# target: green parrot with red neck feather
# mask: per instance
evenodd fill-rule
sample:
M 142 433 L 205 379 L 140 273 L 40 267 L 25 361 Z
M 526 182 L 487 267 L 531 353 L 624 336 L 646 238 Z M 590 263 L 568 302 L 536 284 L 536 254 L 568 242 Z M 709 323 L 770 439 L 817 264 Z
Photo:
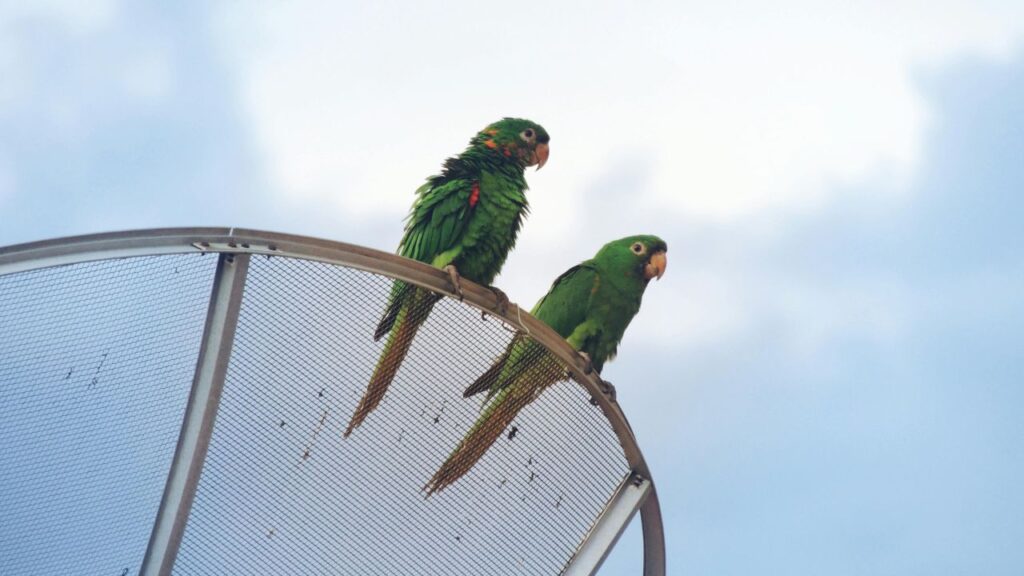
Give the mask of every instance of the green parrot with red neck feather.
M 549 152 L 549 135 L 540 125 L 525 119 L 505 118 L 490 125 L 475 135 L 463 153 L 446 161 L 440 174 L 433 176 L 417 191 L 397 254 L 448 270 L 456 292 L 461 296 L 460 277 L 488 286 L 492 283 L 513 247 L 528 210 L 524 172 L 527 167 L 545 165 Z M 441 295 L 397 280 L 393 285 L 387 306 L 374 335 L 375 340 L 388 336 L 367 388 L 343 434 L 347 438 L 381 402 L 413 342 L 414 336 Z M 497 290 L 499 300 L 508 301 Z
M 592 368 L 600 373 L 605 362 L 613 358 L 627 327 L 640 308 L 642 297 L 650 279 L 661 278 L 667 267 L 667 243 L 656 236 L 640 235 L 612 241 L 601 248 L 595 257 L 571 268 L 556 279 L 549 291 L 535 306 L 531 312 L 536 318 L 546 323 L 584 357 Z M 512 422 L 522 409 L 552 385 L 566 378 L 565 370 L 543 346 L 521 331 L 511 341 L 504 352 L 487 371 L 464 391 L 465 398 L 487 390 L 487 399 L 481 414 L 466 435 L 424 488 L 428 495 L 443 490 L 468 472 Z M 604 383 L 607 393 L 615 392 L 609 383 Z

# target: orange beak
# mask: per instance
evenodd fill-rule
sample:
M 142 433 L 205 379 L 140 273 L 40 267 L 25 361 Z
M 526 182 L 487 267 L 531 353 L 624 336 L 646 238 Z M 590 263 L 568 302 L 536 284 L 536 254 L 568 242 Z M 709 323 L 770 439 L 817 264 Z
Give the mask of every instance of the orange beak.
M 548 144 L 542 143 L 538 143 L 535 148 L 533 155 L 533 164 L 537 164 L 537 170 L 541 169 L 544 166 L 548 159 L 549 153 L 549 148 Z
M 665 251 L 661 251 L 653 253 L 644 269 L 644 277 L 648 280 L 655 278 L 660 279 L 667 268 L 667 257 Z

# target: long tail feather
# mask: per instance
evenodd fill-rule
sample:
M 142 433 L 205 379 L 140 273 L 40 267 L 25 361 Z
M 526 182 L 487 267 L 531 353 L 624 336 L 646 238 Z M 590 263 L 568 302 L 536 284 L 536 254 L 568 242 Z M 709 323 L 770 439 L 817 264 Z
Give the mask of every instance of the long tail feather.
M 388 306 L 374 334 L 374 340 L 378 341 L 382 336 L 391 332 L 399 313 L 403 307 L 403 303 L 407 301 L 413 286 L 404 282 L 396 280 L 393 284 L 390 294 Z
M 417 290 L 411 301 L 399 311 L 390 330 L 388 338 L 365 393 L 361 399 L 344 433 L 346 438 L 359 426 L 379 404 L 385 395 L 407 354 L 419 328 L 425 321 L 433 305 L 440 297 L 422 290 Z
M 533 341 L 518 333 L 508 345 L 502 355 L 496 359 L 489 369 L 463 391 L 463 396 L 467 398 L 484 391 L 488 391 L 487 400 L 489 400 L 510 383 L 515 381 L 524 371 L 530 368 L 531 362 L 540 356 L 542 349 Z
M 463 391 L 463 397 L 467 398 L 484 391 L 491 390 L 501 374 L 510 353 L 507 350 L 499 359 L 495 361 L 489 369 L 469 386 Z
M 524 373 L 511 384 L 497 393 L 487 406 L 464 438 L 423 488 L 428 496 L 445 489 L 466 474 L 482 457 L 513 421 L 522 409 L 533 401 L 548 387 L 561 379 L 565 371 L 553 361 L 545 359 Z

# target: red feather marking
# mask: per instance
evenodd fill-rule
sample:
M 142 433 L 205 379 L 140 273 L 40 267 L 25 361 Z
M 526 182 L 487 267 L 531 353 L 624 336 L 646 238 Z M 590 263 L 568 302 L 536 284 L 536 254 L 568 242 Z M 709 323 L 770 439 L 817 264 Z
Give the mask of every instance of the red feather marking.
M 470 207 L 475 207 L 475 206 L 479 200 L 479 194 L 480 194 L 478 182 L 474 182 L 471 191 L 471 195 L 469 199 L 469 203 Z

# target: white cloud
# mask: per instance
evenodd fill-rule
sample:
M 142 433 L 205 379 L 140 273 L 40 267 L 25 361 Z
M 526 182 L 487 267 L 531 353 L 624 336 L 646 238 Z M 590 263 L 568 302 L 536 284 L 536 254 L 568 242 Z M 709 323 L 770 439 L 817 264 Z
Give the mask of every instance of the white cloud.
M 362 6 L 308 3 L 268 5 L 241 13 L 228 3 L 219 11 L 221 49 L 241 82 L 242 105 L 279 194 L 296 203 L 327 204 L 348 217 L 393 214 L 396 222 L 408 209 L 414 189 L 487 122 L 505 115 L 523 115 L 544 123 L 552 135 L 552 160 L 543 172 L 528 174 L 533 213 L 499 284 L 527 308 L 549 285 L 550 279 L 612 237 L 641 231 L 672 235 L 674 230 L 640 230 L 648 223 L 678 221 L 680 227 L 705 222 L 719 230 L 758 227 L 746 240 L 758 243 L 785 229 L 791 214 L 831 203 L 831 194 L 859 183 L 887 179 L 873 188 L 897 195 L 916 171 L 930 112 L 917 88 L 919 75 L 965 55 L 1006 56 L 1024 32 L 1024 4 L 986 5 L 974 2 L 862 4 L 716 5 L 641 4 L 627 8 L 591 3 L 575 6 L 522 3 L 498 18 L 492 6 L 468 2 L 445 10 L 385 4 Z M 669 341 L 688 348 L 741 338 L 777 324 L 795 357 L 811 354 L 838 334 L 885 342 L 899 341 L 909 320 L 892 312 L 904 305 L 902 290 L 882 282 L 847 288 L 794 284 L 765 292 L 749 283 L 779 279 L 745 278 L 735 262 L 692 262 L 669 273 L 678 279 L 653 285 L 631 332 L 638 341 Z M 623 207 L 601 206 L 628 224 L 588 213 L 585 206 L 603 181 L 639 165 L 640 175 L 613 181 L 606 188 L 622 188 Z
M 654 192 L 666 205 L 699 217 L 722 221 L 757 214 L 766 208 L 814 206 L 827 184 L 859 179 L 881 165 L 897 176 L 913 171 L 928 113 L 911 83 L 914 72 L 961 53 L 1005 54 L 1024 29 L 1024 7 L 1012 4 L 895 2 L 885 5 L 798 3 L 783 7 L 762 4 L 685 6 L 672 3 L 616 7 L 588 3 L 574 6 L 522 3 L 498 16 L 492 6 L 469 3 L 442 9 L 378 3 L 371 6 L 309 2 L 266 5 L 242 12 L 230 3 L 220 11 L 224 54 L 239 69 L 245 107 L 266 160 L 281 192 L 298 200 L 331 199 L 340 211 L 358 214 L 378 211 L 405 212 L 413 190 L 448 155 L 459 152 L 475 129 L 502 115 L 526 115 L 544 123 L 553 136 L 551 165 L 535 181 L 537 208 L 570 210 L 591 177 L 611 158 L 640 149 L 655 156 Z
M 769 307 L 768 313 L 780 329 L 781 341 L 785 343 L 788 352 L 796 359 L 810 363 L 820 354 L 823 348 L 835 346 L 837 337 L 871 343 L 881 346 L 895 347 L 904 342 L 909 335 L 915 319 L 912 312 L 915 308 L 911 288 L 898 281 L 877 278 L 850 285 L 817 285 L 793 283 L 771 293 L 771 301 L 762 303 Z
M 13 25 L 19 23 L 35 20 L 41 20 L 58 23 L 66 32 L 83 35 L 96 33 L 112 23 L 117 15 L 117 0 L 35 0 L 31 2 L 5 2 L 0 5 L 0 21 Z
M 46 44 L 46 35 L 55 31 L 85 43 L 91 41 L 92 37 L 106 33 L 117 23 L 118 7 L 114 0 L 97 0 L 80 2 L 61 0 L 41 0 L 37 2 L 0 2 L 0 79 L 0 118 L 15 117 L 28 111 L 47 107 L 46 116 L 50 128 L 67 133 L 69 139 L 79 130 L 87 113 L 80 110 L 82 86 L 77 90 L 61 90 L 70 82 L 78 80 L 75 67 L 80 54 L 69 54 L 62 69 L 58 72 L 41 69 L 32 59 L 33 43 Z
M 753 339 L 768 340 L 781 344 L 781 348 L 794 362 L 809 362 L 823 351 L 835 347 L 838 338 L 884 346 L 897 346 L 905 340 L 918 318 L 911 288 L 899 279 L 877 275 L 854 282 L 837 282 L 821 279 L 811 280 L 804 276 L 790 277 L 791 270 L 766 268 L 748 259 L 684 262 L 682 266 L 671 266 L 665 278 L 650 285 L 645 293 L 643 308 L 630 327 L 628 339 L 634 342 L 685 350 L 713 349 Z M 755 252 L 754 246 L 767 240 L 751 233 L 735 239 Z
M 720 270 L 672 270 L 677 275 L 670 280 L 667 276 L 660 281 L 652 283 L 645 292 L 642 311 L 631 324 L 629 338 L 634 341 L 682 349 L 694 347 L 713 347 L 741 337 L 751 331 L 754 318 L 749 297 L 736 277 Z
M 153 46 L 140 53 L 131 55 L 122 72 L 122 83 L 125 97 L 137 102 L 155 105 L 164 102 L 169 94 L 174 82 L 173 59 L 166 48 Z

